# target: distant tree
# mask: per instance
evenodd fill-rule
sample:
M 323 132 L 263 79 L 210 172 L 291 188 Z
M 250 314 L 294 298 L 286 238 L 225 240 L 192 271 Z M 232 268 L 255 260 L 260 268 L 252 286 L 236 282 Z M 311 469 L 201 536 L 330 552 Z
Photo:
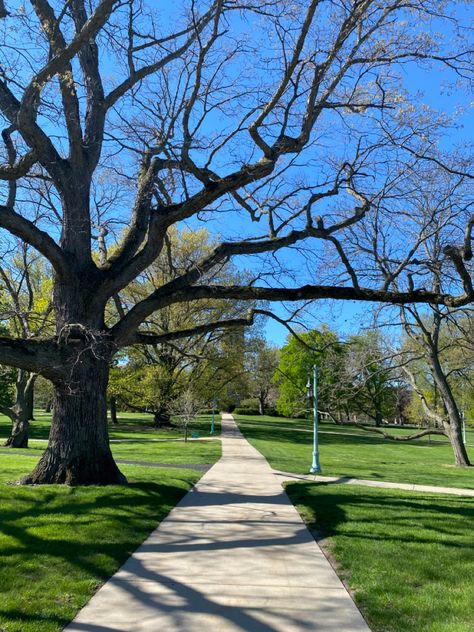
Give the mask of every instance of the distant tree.
M 4 248 L 3 259 L 0 263 L 0 291 L 5 299 L 0 307 L 0 318 L 8 324 L 8 330 L 18 338 L 37 339 L 54 331 L 54 323 L 52 317 L 51 274 L 31 247 L 20 241 L 15 240 Z M 38 374 L 18 369 L 15 380 L 15 393 L 11 405 L 3 408 L 3 414 L 9 416 L 12 422 L 12 431 L 5 445 L 13 448 L 28 447 L 29 422 L 33 417 L 34 389 Z M 9 256 L 7 251 L 13 249 L 14 254 Z
M 205 301 L 191 301 L 169 306 L 150 316 L 143 325 L 144 336 L 156 337 L 160 340 L 155 344 L 132 347 L 126 353 L 122 353 L 122 359 L 111 371 L 108 388 L 109 395 L 130 409 L 153 414 L 156 428 L 170 422 L 169 408 L 173 400 L 178 397 L 189 382 L 193 382 L 195 391 L 200 391 L 202 397 L 229 399 L 230 383 L 235 392 L 238 380 L 243 381 L 245 336 L 241 325 L 234 319 L 245 310 L 240 301 L 226 301 L 211 299 Z M 169 230 L 166 248 L 152 265 L 120 294 L 111 308 L 110 318 L 115 318 L 118 312 L 128 309 L 156 288 L 171 281 L 176 274 L 182 274 L 206 254 L 210 253 L 215 245 L 207 230 L 202 228 L 198 230 Z M 239 282 L 241 276 L 229 262 L 212 271 L 212 277 L 215 282 Z M 230 329 L 223 321 L 222 328 L 208 327 L 209 320 L 220 320 L 230 323 Z M 181 328 L 195 333 L 176 338 L 174 332 Z
M 443 428 L 451 443 L 456 465 L 461 466 L 471 465 L 462 435 L 462 396 L 457 385 L 463 375 L 467 377 L 474 367 L 472 337 L 473 328 L 472 308 L 453 305 L 432 305 L 426 307 L 414 305 L 401 306 L 399 312 L 404 332 L 410 341 L 409 354 L 415 361 L 412 365 L 406 364 L 405 370 L 415 391 L 422 401 L 425 413 Z M 438 292 L 447 291 L 452 281 L 452 275 L 464 269 L 462 261 L 462 251 L 452 246 L 443 229 L 459 220 L 472 206 L 472 182 L 461 174 L 448 174 L 441 169 L 433 167 L 413 191 L 413 199 L 421 229 L 430 224 L 431 230 L 426 232 L 420 242 L 420 256 L 431 263 L 425 277 L 425 285 Z M 433 386 L 433 395 L 438 401 L 429 402 L 423 391 L 428 380 Z M 463 274 L 465 288 L 472 287 L 472 282 L 467 273 Z M 464 245 L 468 256 L 472 256 L 470 241 Z M 428 372 L 417 371 L 424 363 L 428 368 Z M 392 284 L 397 285 L 397 281 L 392 279 Z M 474 227 L 474 217 L 470 219 Z
M 259 412 L 262 416 L 267 412 L 270 394 L 275 390 L 273 378 L 279 365 L 279 351 L 277 347 L 269 346 L 264 339 L 258 338 L 252 338 L 249 342 L 249 350 L 247 354 L 246 365 L 246 369 L 248 373 L 248 382 L 249 396 L 257 399 L 259 406 Z
M 462 405 L 466 383 L 474 380 L 474 359 L 471 327 L 466 331 L 466 323 L 457 325 L 455 315 L 447 308 L 432 308 L 431 313 L 413 308 L 401 308 L 402 319 L 408 340 L 405 346 L 406 362 L 404 370 L 421 405 L 421 413 L 430 423 L 443 430 L 451 443 L 457 466 L 469 466 L 470 462 L 462 435 Z M 464 337 L 468 330 L 468 338 Z
M 249 396 L 249 385 L 246 367 L 246 359 L 253 340 L 252 332 L 242 327 L 230 329 L 218 337 L 213 337 L 213 344 L 208 347 L 205 360 L 196 364 L 192 377 L 193 386 L 199 394 L 202 400 L 210 406 L 216 404 L 219 409 L 229 411 L 239 405 L 241 400 Z
M 374 329 L 358 335 L 350 337 L 345 348 L 344 369 L 342 377 L 346 392 L 347 406 L 352 412 L 362 414 L 374 420 L 376 426 L 380 426 L 385 418 L 393 416 L 397 402 L 396 382 L 397 374 L 394 369 L 390 354 L 383 347 L 381 336 L 378 330 Z
M 0 365 L 0 413 L 9 415 L 6 409 L 7 409 L 12 405 L 14 397 L 15 377 L 16 371 L 10 367 L 7 367 Z
M 176 363 L 170 356 L 167 361 L 162 351 L 157 359 L 153 362 L 146 363 L 129 360 L 127 364 L 114 367 L 111 370 L 109 384 L 109 395 L 115 398 L 120 408 L 152 414 L 154 418 L 154 424 L 157 428 L 168 424 L 170 420 L 169 407 L 170 403 L 180 392 L 186 382 L 185 377 L 180 378 L 178 371 L 180 358 Z
M 308 407 L 306 399 L 306 386 L 308 378 L 312 375 L 312 368 L 315 364 L 318 368 L 318 406 L 321 411 L 335 413 L 338 408 L 341 394 L 344 350 L 336 334 L 327 329 L 300 334 L 296 337 L 290 335 L 286 344 L 280 349 L 280 359 L 275 378 L 279 384 L 279 397 L 276 404 L 278 412 L 287 416 L 300 416 L 306 414 Z
M 175 422 L 183 429 L 185 443 L 188 439 L 189 428 L 196 419 L 203 406 L 203 403 L 190 384 L 170 403 L 170 412 L 173 417 Z

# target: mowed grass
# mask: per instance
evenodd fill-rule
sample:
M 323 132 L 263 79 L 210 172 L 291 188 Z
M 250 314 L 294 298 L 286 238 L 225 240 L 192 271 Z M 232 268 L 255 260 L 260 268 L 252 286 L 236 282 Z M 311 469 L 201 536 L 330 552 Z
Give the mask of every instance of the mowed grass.
M 213 464 L 221 455 L 220 441 L 146 441 L 151 438 L 166 438 L 169 433 L 148 428 L 152 419 L 131 415 L 123 419 L 119 431 L 115 427 L 111 435 L 128 440 L 111 444 L 115 458 L 144 462 L 174 464 L 175 468 L 160 468 L 119 464 L 130 483 L 126 486 L 92 487 L 73 488 L 62 486 L 23 487 L 9 484 L 31 471 L 46 445 L 51 416 L 36 412 L 37 420 L 31 423 L 31 433 L 38 440 L 32 449 L 0 451 L 0 632 L 50 632 L 62 630 L 102 583 L 112 575 L 202 475 L 198 470 L 178 468 L 182 464 Z M 7 437 L 10 426 L 5 417 L 0 423 L 0 434 Z M 203 429 L 208 427 L 208 418 L 199 421 Z M 171 438 L 178 439 L 181 431 L 171 432 Z M 216 423 L 216 430 L 220 433 L 220 425 Z
M 182 464 L 190 465 L 195 464 L 211 464 L 220 458 L 221 452 L 220 442 L 203 433 L 199 435 L 199 440 L 189 439 L 186 443 L 182 439 L 182 434 L 180 430 L 155 430 L 145 434 L 143 430 L 151 421 L 148 417 L 143 418 L 138 417 L 127 417 L 126 430 L 121 434 L 119 430 L 114 430 L 111 445 L 113 455 L 117 459 L 175 465 Z M 52 416 L 42 413 L 35 413 L 36 421 L 31 422 L 31 433 L 36 439 L 30 440 L 28 449 L 3 449 L 0 442 L 0 455 L 10 456 L 15 454 L 39 457 L 47 446 L 47 440 Z M 0 417 L 0 433 L 6 437 L 10 427 L 5 417 Z M 195 424 L 197 428 L 208 429 L 210 417 L 199 417 Z M 218 438 L 220 433 L 220 418 L 216 419 L 215 430 L 215 437 Z M 34 468 L 34 461 L 30 461 L 26 467 Z
M 289 483 L 285 489 L 303 517 L 317 537 L 324 537 L 323 546 L 337 562 L 339 573 L 354 592 L 355 600 L 362 610 L 373 632 L 474 632 L 474 499 L 455 498 L 444 495 L 426 494 L 335 484 Z
M 109 435 L 112 440 L 169 438 L 180 439 L 184 436 L 183 428 L 154 428 L 153 423 L 153 415 L 127 412 L 118 414 L 119 425 L 109 423 Z M 51 414 L 36 410 L 34 415 L 36 419 L 30 423 L 30 435 L 32 447 L 36 445 L 34 440 L 48 440 L 51 421 Z M 195 421 L 189 427 L 189 434 L 195 432 L 201 437 L 210 437 L 211 415 L 199 415 Z M 0 415 L 0 440 L 8 438 L 11 428 L 11 422 L 6 416 Z M 214 435 L 218 436 L 220 432 L 220 416 L 215 414 L 215 430 Z
M 32 459 L 1 454 L 0 475 L 0 631 L 5 632 L 51 632 L 61 630 L 107 578 L 111 576 L 199 478 L 202 474 L 196 470 L 168 469 L 120 465 L 129 481 L 129 486 L 92 487 L 74 488 L 59 486 L 23 487 L 5 483 L 17 479 L 28 472 Z
M 320 458 L 322 469 L 324 475 L 420 484 L 474 488 L 474 468 L 454 468 L 453 452 L 449 444 L 419 441 L 405 443 L 389 441 L 381 437 L 362 434 L 363 430 L 353 434 L 347 432 L 347 428 L 334 425 L 324 424 L 322 430 L 330 430 L 330 433 L 320 432 Z M 301 474 L 309 472 L 312 456 L 312 433 L 306 431 L 311 428 L 311 421 L 263 417 L 247 417 L 236 415 L 235 417 L 241 430 L 249 441 L 264 455 L 274 469 Z M 474 461 L 474 449 L 469 447 L 470 458 Z

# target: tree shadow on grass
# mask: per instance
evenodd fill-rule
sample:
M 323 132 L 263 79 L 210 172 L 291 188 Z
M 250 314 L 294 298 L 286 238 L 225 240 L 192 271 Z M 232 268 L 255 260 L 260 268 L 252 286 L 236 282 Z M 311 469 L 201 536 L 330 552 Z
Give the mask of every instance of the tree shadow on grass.
M 378 522 L 404 528 L 408 531 L 416 517 L 418 530 L 432 535 L 430 537 L 395 535 L 396 540 L 400 542 L 414 542 L 437 544 L 449 547 L 472 549 L 472 541 L 464 543 L 452 538 L 440 538 L 440 534 L 457 536 L 459 531 L 452 528 L 452 519 L 456 518 L 456 523 L 463 527 L 463 532 L 470 533 L 474 522 L 474 499 L 466 498 L 455 498 L 432 494 L 423 495 L 401 490 L 370 490 L 366 488 L 354 486 L 352 491 L 335 490 L 332 483 L 306 483 L 300 482 L 286 484 L 285 489 L 294 504 L 309 508 L 316 520 L 309 523 L 309 529 L 322 530 L 329 537 L 339 534 L 341 526 L 348 523 L 346 508 L 356 509 L 358 516 L 357 521 L 359 525 L 366 522 L 372 526 Z M 379 539 L 385 541 L 389 538 L 388 531 L 378 535 L 368 528 L 366 536 L 361 530 L 351 531 L 345 528 L 343 534 L 361 538 Z M 381 519 L 374 518 L 374 511 Z M 369 517 L 363 518 L 364 512 Z
M 132 483 L 124 488 L 66 488 L 36 487 L 32 488 L 0 486 L 3 493 L 0 532 L 2 563 L 0 569 L 0 584 L 9 587 L 15 586 L 15 595 L 29 594 L 25 609 L 11 606 L 17 601 L 14 594 L 4 593 L 5 602 L 0 607 L 0 620 L 15 622 L 19 629 L 28 629 L 29 621 L 32 627 L 44 624 L 45 629 L 60 629 L 71 619 L 71 605 L 61 603 L 63 590 L 73 595 L 80 585 L 80 594 L 87 592 L 86 599 L 91 596 L 93 587 L 108 579 L 125 561 L 187 491 L 187 487 L 171 481 L 168 485 L 148 482 Z M 84 581 L 90 586 L 84 590 Z M 174 479 L 179 480 L 178 472 Z

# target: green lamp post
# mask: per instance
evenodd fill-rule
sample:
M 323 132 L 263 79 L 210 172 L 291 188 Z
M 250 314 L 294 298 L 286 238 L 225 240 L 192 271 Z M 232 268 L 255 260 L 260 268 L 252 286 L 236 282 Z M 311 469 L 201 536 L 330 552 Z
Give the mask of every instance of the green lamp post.
M 312 473 L 321 473 L 321 468 L 319 458 L 318 424 L 318 412 L 317 389 L 317 366 L 313 365 L 312 381 L 310 376 L 308 377 L 307 388 L 307 396 L 309 401 L 313 400 L 313 442 L 312 463 L 310 471 Z

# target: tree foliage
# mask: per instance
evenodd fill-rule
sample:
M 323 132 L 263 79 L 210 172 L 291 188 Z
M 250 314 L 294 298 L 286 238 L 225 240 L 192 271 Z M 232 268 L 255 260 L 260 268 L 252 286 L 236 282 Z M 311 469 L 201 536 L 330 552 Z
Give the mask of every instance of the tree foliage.
M 290 336 L 280 351 L 280 362 L 274 378 L 279 383 L 279 397 L 277 401 L 277 411 L 286 416 L 301 416 L 307 414 L 309 407 L 306 388 L 308 380 L 312 376 L 313 364 L 318 367 L 318 408 L 325 412 L 336 410 L 342 393 L 341 388 L 341 380 L 343 365 L 343 349 L 336 334 L 327 329 L 299 334 L 298 338 Z

